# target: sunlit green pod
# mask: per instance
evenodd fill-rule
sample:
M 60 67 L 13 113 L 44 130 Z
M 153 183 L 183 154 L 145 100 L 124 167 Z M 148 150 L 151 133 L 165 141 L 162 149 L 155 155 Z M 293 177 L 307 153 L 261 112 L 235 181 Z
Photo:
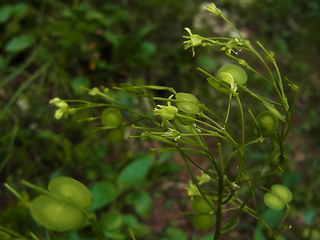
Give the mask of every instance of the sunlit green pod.
M 292 193 L 288 188 L 283 185 L 277 184 L 276 184 L 272 186 L 271 189 L 272 194 L 276 195 L 279 198 L 285 203 L 287 203 L 291 202 L 293 197 Z
M 174 120 L 176 117 L 177 112 L 178 114 L 178 109 L 174 106 L 162 106 L 162 108 L 158 110 L 158 112 L 160 116 L 163 120 Z
M 197 97 L 192 94 L 188 93 L 179 92 L 178 94 L 177 92 L 175 96 L 177 100 L 181 101 L 194 103 L 198 103 L 198 101 Z
M 61 232 L 67 231 L 74 230 L 81 226 L 82 222 L 84 221 L 84 217 L 81 211 L 75 207 L 62 200 L 58 199 L 58 198 L 46 195 L 40 195 L 32 201 L 29 207 L 31 215 L 35 221 L 46 228 L 46 229 Z
M 107 108 L 102 112 L 101 117 L 101 123 L 103 126 L 108 128 L 111 129 L 119 127 L 122 123 L 122 115 L 120 111 L 118 109 L 114 108 Z
M 195 197 L 192 203 L 192 209 L 196 212 L 205 213 L 209 213 L 213 210 L 212 209 L 205 199 L 202 197 L 198 196 L 196 197 Z M 209 198 L 208 200 L 210 201 Z
M 217 74 L 219 77 L 220 73 L 225 72 L 231 74 L 231 75 L 233 78 L 234 82 L 238 85 L 244 85 L 247 81 L 247 75 L 245 71 L 239 66 L 234 64 L 225 64 L 227 65 L 223 65 L 218 71 Z
M 264 194 L 264 201 L 266 205 L 272 209 L 276 210 L 280 210 L 284 208 L 285 204 L 282 200 L 281 198 L 280 198 L 276 195 L 271 192 Z
M 184 93 L 180 92 L 182 93 L 177 93 L 175 97 L 176 97 L 176 100 L 178 100 L 177 105 L 179 111 L 190 114 L 196 114 L 200 112 L 200 109 L 198 104 L 199 102 L 197 98 L 192 94 L 186 93 Z
M 214 226 L 216 217 L 214 216 L 216 215 L 208 214 L 196 214 L 194 215 L 193 216 L 193 223 L 196 228 L 203 231 L 208 230 Z
M 48 190 L 62 197 L 71 202 L 77 206 L 84 209 L 90 207 L 93 201 L 92 195 L 89 189 L 84 185 L 80 182 L 72 178 L 68 177 L 58 177 L 49 182 L 48 189 Z
M 261 132 L 262 136 L 269 136 L 273 135 L 276 131 L 278 127 L 278 120 L 276 116 L 272 113 L 269 111 L 264 111 L 260 113 L 259 114 L 256 119 Z

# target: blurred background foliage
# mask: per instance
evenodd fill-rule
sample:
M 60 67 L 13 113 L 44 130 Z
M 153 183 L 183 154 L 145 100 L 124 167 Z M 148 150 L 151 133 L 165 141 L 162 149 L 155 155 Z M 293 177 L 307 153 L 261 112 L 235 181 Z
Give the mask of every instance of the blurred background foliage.
M 183 190 L 188 180 L 178 159 L 170 154 L 156 154 L 146 151 L 147 147 L 137 141 L 109 142 L 103 133 L 95 133 L 93 128 L 70 117 L 59 122 L 53 118 L 54 111 L 47 102 L 57 96 L 70 99 L 86 97 L 80 87 L 115 86 L 120 83 L 141 83 L 171 86 L 179 91 L 192 92 L 210 107 L 218 108 L 224 104 L 219 95 L 207 86 L 205 79 L 195 69 L 199 66 L 213 73 L 224 63 L 229 61 L 220 51 L 214 52 L 210 49 L 196 49 L 196 56 L 192 58 L 191 50 L 185 51 L 182 44 L 185 27 L 190 27 L 194 33 L 207 36 L 234 36 L 234 32 L 218 19 L 203 10 L 204 2 L 188 0 L 184 1 L 173 0 L 133 1 L 126 0 L 100 1 L 60 1 L 47 0 L 7 1 L 0 2 L 0 183 L 7 182 L 22 191 L 20 181 L 24 179 L 45 187 L 50 178 L 61 175 L 71 176 L 87 184 L 93 191 L 95 202 L 91 210 L 97 210 L 100 227 L 109 239 L 128 239 L 128 228 L 134 229 L 138 237 L 145 239 L 211 239 L 209 233 L 201 234 L 194 229 L 189 221 L 184 221 L 179 213 L 187 210 L 189 206 Z M 216 0 L 216 4 L 237 26 L 246 37 L 253 41 L 258 40 L 275 53 L 280 67 L 285 76 L 300 87 L 293 116 L 294 126 L 287 145 L 289 162 L 288 168 L 279 178 L 265 181 L 275 181 L 289 186 L 295 195 L 288 224 L 293 225 L 293 230 L 284 232 L 283 239 L 320 239 L 319 196 L 317 192 L 320 186 L 319 173 L 320 152 L 318 147 L 320 132 L 320 110 L 318 106 L 320 99 L 320 50 L 319 43 L 320 1 L 314 0 Z M 34 224 L 23 206 L 17 206 L 15 198 L 2 185 L 0 189 L 0 224 L 27 236 L 30 230 L 44 237 L 45 231 Z M 262 226 L 244 217 L 241 224 L 227 239 L 265 239 Z M 86 227 L 78 231 L 59 236 L 59 239 L 94 239 Z M 267 153 L 247 152 L 247 161 L 258 162 Z M 266 210 L 263 214 L 265 221 L 274 222 L 279 221 L 279 214 Z M 134 102 L 128 95 L 118 96 L 130 106 Z M 256 91 L 268 91 L 267 87 Z M 126 136 L 131 133 L 127 129 Z M 253 81 L 259 80 L 252 76 Z

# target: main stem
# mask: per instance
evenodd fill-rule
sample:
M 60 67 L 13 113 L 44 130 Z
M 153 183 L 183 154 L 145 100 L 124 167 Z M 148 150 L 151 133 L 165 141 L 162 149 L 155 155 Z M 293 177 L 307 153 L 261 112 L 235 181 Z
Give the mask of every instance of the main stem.
M 222 208 L 223 202 L 224 182 L 224 178 L 223 169 L 219 169 L 218 164 L 216 164 L 216 161 L 214 157 L 207 151 L 207 156 L 214 165 L 216 169 L 218 176 L 218 199 L 216 211 L 215 210 L 216 216 L 216 226 L 215 231 L 214 240 L 219 240 L 221 236 L 222 230 L 221 232 L 222 224 Z
M 223 199 L 224 181 L 223 175 L 220 170 L 218 173 L 219 182 L 218 189 L 218 200 L 216 212 L 216 227 L 215 231 L 214 240 L 219 240 L 221 236 L 222 218 L 222 205 Z

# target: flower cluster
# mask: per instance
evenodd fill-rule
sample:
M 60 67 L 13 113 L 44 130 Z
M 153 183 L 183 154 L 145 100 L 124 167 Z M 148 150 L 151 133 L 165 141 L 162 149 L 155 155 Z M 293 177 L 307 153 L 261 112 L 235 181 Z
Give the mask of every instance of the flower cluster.
M 60 100 L 62 99 L 56 97 L 48 102 L 53 105 L 54 105 L 59 108 L 55 111 L 55 115 L 54 115 L 57 120 L 61 119 L 63 116 L 67 116 L 69 113 L 71 114 L 75 112 L 75 110 L 74 108 L 70 108 L 68 104 L 64 100 Z

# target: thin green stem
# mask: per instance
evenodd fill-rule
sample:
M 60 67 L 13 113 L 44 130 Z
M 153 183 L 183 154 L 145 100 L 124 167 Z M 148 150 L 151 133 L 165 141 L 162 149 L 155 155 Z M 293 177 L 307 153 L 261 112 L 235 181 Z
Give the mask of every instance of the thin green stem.
M 99 229 L 98 224 L 94 215 L 95 214 L 91 214 L 88 218 L 87 220 L 89 221 L 91 225 L 94 232 L 96 233 L 99 240 L 106 240 L 103 236 L 100 230 Z
M 235 30 L 241 39 L 243 39 L 242 35 L 236 27 L 223 15 L 222 14 L 219 16 L 231 26 L 233 30 Z
M 284 223 L 284 222 L 286 219 L 288 215 L 290 210 L 290 207 L 287 203 L 285 206 L 286 209 L 285 213 L 282 218 L 279 225 L 278 226 L 277 230 L 275 231 L 274 232 L 273 237 L 277 236 L 277 235 L 281 228 Z
M 231 143 L 234 147 L 238 147 L 238 143 L 234 140 L 226 130 L 227 129 L 223 128 L 219 125 L 221 129 L 219 129 L 205 122 L 198 120 L 196 121 L 199 122 L 203 124 L 212 128 L 222 134 L 226 136 L 226 138 L 223 138 L 226 140 Z M 204 114 L 200 114 L 202 115 L 200 116 L 210 121 L 214 122 L 214 120 L 213 120 L 209 117 Z
M 223 201 L 224 183 L 224 179 L 222 173 L 221 175 L 221 171 L 218 171 L 218 198 L 216 214 L 216 226 L 215 231 L 214 240 L 219 240 L 221 236 L 222 230 L 222 209 Z
M 129 231 L 128 229 L 130 235 L 132 239 L 132 240 L 136 240 L 136 238 L 135 238 L 133 230 L 130 228 L 129 227 Z
M 238 94 L 236 94 L 235 97 L 238 104 L 239 109 L 241 118 L 241 124 L 242 134 L 241 141 L 241 145 L 239 148 L 239 162 L 238 171 L 235 182 L 238 182 L 242 174 L 244 163 L 244 152 L 243 147 L 245 143 L 245 128 L 244 115 L 242 105 Z
M 228 105 L 227 110 L 226 117 L 224 123 L 224 129 L 226 127 L 228 120 L 230 112 L 232 98 L 232 94 L 230 94 L 229 97 Z
M 262 102 L 268 102 L 274 104 L 279 105 L 281 106 L 282 104 L 272 100 L 259 95 L 255 93 L 250 90 L 245 86 L 239 86 L 240 89 L 246 92 L 252 96 L 253 97 Z
M 201 189 L 192 170 L 188 161 L 189 159 L 190 161 L 190 157 L 185 153 L 178 147 L 177 148 L 185 162 L 187 168 L 190 175 L 192 179 L 194 184 L 195 184 L 201 195 L 213 211 L 215 212 L 217 211 L 213 205 L 207 198 L 206 196 Z
M 254 69 L 247 63 L 245 63 L 244 66 L 245 67 L 251 71 L 256 74 L 264 80 L 270 83 L 271 82 L 272 82 L 271 80 L 267 78 L 263 75 Z M 235 60 L 238 62 L 241 62 L 239 61 L 244 60 L 239 58 L 238 58 L 231 54 L 229 54 L 227 53 L 226 55 Z
M 8 184 L 6 183 L 4 183 L 4 185 L 11 193 L 12 191 L 12 195 L 13 193 L 20 201 L 25 202 L 25 201 L 21 195 L 14 189 Z
M 242 201 L 238 198 L 236 200 L 241 204 L 238 204 L 234 202 L 231 203 L 237 206 L 239 206 L 239 210 L 237 211 L 241 210 L 239 211 L 243 210 L 256 219 L 264 225 L 271 234 L 275 231 L 259 216 L 254 210 L 249 207 Z
M 274 88 L 276 91 L 278 95 L 278 96 L 282 97 L 282 94 L 280 92 L 278 87 L 276 83 L 273 75 L 270 69 L 265 61 L 261 56 L 251 45 L 252 44 L 248 45 L 249 49 L 261 62 L 263 64 L 267 70 L 269 74 L 271 79 L 272 79 L 272 81 Z
M 7 233 L 12 236 L 10 236 L 10 239 L 13 239 L 12 237 L 14 237 L 14 239 L 20 240 L 28 240 L 28 239 L 16 232 L 6 227 L 0 225 L 0 231 Z

